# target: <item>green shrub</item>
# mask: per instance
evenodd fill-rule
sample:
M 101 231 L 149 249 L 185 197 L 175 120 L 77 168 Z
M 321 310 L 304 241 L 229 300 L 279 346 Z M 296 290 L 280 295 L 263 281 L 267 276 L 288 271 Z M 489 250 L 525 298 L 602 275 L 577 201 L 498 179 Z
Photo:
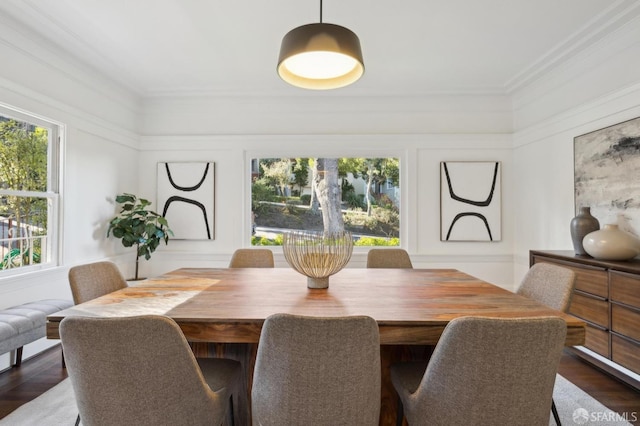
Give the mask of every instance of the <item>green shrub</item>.
M 263 183 L 258 181 L 252 184 L 252 191 L 251 195 L 252 199 L 252 209 L 255 213 L 259 213 L 264 211 L 264 205 L 259 202 L 264 201 L 273 201 L 274 195 L 272 188 L 268 186 Z
M 354 186 L 345 179 L 343 179 L 341 184 L 342 200 L 346 202 L 346 197 L 351 194 L 355 194 L 355 190 Z
M 351 192 L 344 197 L 344 200 L 350 208 L 355 209 L 363 209 L 367 206 L 366 205 L 364 201 L 364 196 L 361 194 L 359 195 L 354 192 Z
M 364 227 L 364 223 L 366 219 L 366 214 L 363 213 L 361 208 L 353 208 L 355 209 L 350 209 L 346 211 L 343 215 L 343 219 L 345 226 L 349 227 L 362 228 Z
M 399 246 L 399 238 L 392 238 L 388 239 L 376 237 L 363 237 L 354 242 L 354 246 Z
M 379 207 L 373 207 L 371 216 L 367 217 L 365 223 L 365 227 L 371 232 L 378 235 L 399 236 L 399 214 L 393 210 Z
M 380 207 L 397 211 L 398 210 L 397 208 L 390 197 L 386 194 L 377 194 L 375 195 L 374 196 L 374 203 Z
M 300 200 L 303 205 L 309 205 L 311 201 L 311 195 L 309 194 L 304 194 L 300 196 Z
M 270 239 L 265 237 L 256 236 L 252 236 L 251 241 L 252 246 L 281 246 L 283 243 L 283 234 L 278 234 L 274 239 Z

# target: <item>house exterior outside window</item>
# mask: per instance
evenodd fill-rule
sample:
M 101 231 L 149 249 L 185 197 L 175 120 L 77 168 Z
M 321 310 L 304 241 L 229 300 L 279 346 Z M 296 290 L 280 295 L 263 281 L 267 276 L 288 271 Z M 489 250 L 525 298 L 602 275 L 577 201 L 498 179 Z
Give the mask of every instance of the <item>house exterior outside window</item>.
M 0 105 L 0 277 L 8 275 L 52 267 L 58 265 L 60 185 L 60 159 L 62 127 L 58 124 L 24 112 Z

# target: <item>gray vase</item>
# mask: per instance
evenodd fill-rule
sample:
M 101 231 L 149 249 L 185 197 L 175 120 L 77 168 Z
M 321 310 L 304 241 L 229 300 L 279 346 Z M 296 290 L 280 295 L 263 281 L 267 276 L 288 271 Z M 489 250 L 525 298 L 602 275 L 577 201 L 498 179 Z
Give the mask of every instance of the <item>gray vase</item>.
M 587 253 L 584 249 L 583 244 L 583 240 L 586 235 L 600 229 L 600 224 L 597 218 L 593 217 L 590 212 L 590 207 L 580 207 L 578 215 L 573 218 L 570 223 L 570 231 L 575 254 L 578 255 L 587 255 Z

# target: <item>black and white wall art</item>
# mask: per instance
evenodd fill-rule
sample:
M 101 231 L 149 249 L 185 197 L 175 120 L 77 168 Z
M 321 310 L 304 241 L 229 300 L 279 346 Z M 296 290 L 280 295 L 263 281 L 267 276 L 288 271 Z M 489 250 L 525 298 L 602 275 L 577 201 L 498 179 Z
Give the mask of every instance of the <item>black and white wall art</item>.
M 441 187 L 441 241 L 501 241 L 501 163 L 497 161 L 445 161 L 440 163 Z
M 609 223 L 618 223 L 622 228 L 640 235 L 640 117 L 591 132 L 574 138 L 574 184 L 576 213 L 581 206 L 591 207 L 591 214 L 600 220 L 601 225 Z
M 173 239 L 200 240 L 214 240 L 214 207 L 215 197 L 214 190 L 215 178 L 213 162 L 162 162 L 157 165 L 158 212 L 166 218 L 174 234 Z

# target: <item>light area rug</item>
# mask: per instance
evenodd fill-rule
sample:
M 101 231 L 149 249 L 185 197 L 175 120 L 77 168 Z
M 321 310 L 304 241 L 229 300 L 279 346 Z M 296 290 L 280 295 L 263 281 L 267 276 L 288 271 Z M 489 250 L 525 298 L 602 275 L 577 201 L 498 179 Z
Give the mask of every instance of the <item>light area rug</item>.
M 78 413 L 72 388 L 70 379 L 66 379 L 33 400 L 19 407 L 7 416 L 0 420 L 0 425 L 7 426 L 61 426 L 65 425 L 74 426 Z
M 640 416 L 640 412 L 618 414 L 609 409 L 560 375 L 557 375 L 554 390 L 554 399 L 562 426 L 589 425 L 609 426 L 612 425 L 631 425 L 627 420 L 635 421 Z M 550 425 L 555 425 L 553 418 L 551 418 Z
M 74 425 L 77 415 L 77 410 L 70 380 L 66 379 L 34 400 L 23 405 L 7 416 L 0 420 L 0 425 L 7 426 L 51 426 Z M 597 425 L 601 426 L 618 425 L 630 425 L 622 416 L 615 413 L 594 399 L 558 374 L 554 391 L 554 399 L 563 426 L 582 425 Z M 638 416 L 640 413 L 626 413 L 627 417 L 634 415 Z M 549 425 L 556 425 L 552 417 Z

